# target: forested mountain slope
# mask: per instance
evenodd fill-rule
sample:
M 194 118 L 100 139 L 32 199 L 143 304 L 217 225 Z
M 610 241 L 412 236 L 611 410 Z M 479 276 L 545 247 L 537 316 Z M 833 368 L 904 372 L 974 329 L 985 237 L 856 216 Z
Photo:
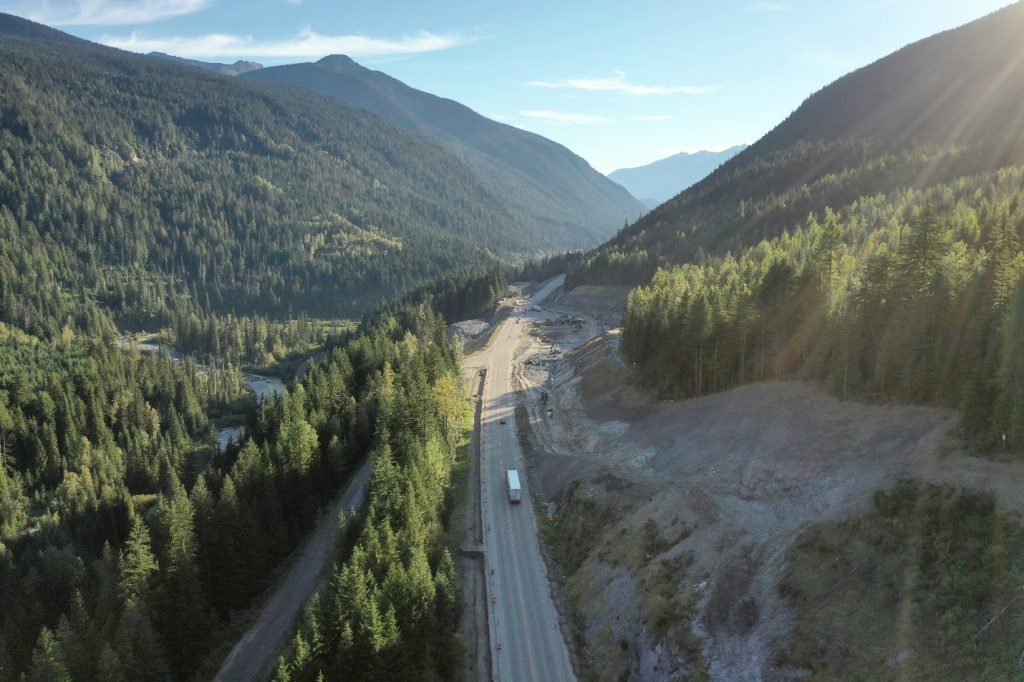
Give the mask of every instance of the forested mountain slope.
M 355 650 L 387 661 L 394 679 L 408 679 L 429 664 L 442 671 L 456 660 L 457 575 L 441 540 L 441 512 L 465 409 L 457 358 L 442 319 L 425 306 L 405 307 L 369 322 L 281 396 L 265 399 L 247 419 L 247 442 L 219 453 L 210 447 L 211 427 L 207 414 L 240 394 L 241 376 L 180 366 L 167 357 L 125 352 L 108 344 L 77 339 L 44 343 L 0 324 L 0 492 L 0 674 L 0 679 L 124 682 L 210 679 L 218 649 L 276 576 L 279 568 L 316 522 L 320 510 L 372 450 L 377 461 L 371 494 L 373 515 L 356 527 L 401 537 L 402 557 L 397 558 L 371 601 L 343 594 L 329 604 L 333 612 L 352 614 L 378 608 L 382 620 L 356 639 Z
M 384 116 L 399 125 L 439 144 L 470 166 L 488 189 L 511 206 L 523 217 L 523 229 L 537 245 L 550 249 L 567 249 L 591 246 L 613 234 L 627 220 L 635 219 L 645 208 L 624 189 L 590 167 L 588 163 L 564 147 L 542 137 L 487 118 L 454 101 L 417 90 L 385 74 L 362 67 L 344 55 L 332 55 L 316 62 L 272 67 L 244 74 L 246 79 L 300 86 Z
M 981 450 L 1024 448 L 1024 232 L 1024 86 L 1024 5 L 1018 4 L 967 26 L 911 46 L 817 93 L 785 123 L 700 185 L 657 210 L 589 260 L 575 276 L 613 279 L 646 277 L 659 262 L 691 261 L 658 270 L 649 285 L 633 290 L 627 304 L 623 350 L 637 366 L 640 380 L 668 395 L 696 396 L 761 379 L 794 376 L 823 381 L 839 395 L 955 406 L 961 410 L 965 432 Z
M 538 246 L 519 230 L 514 216 L 479 181 L 467 167 L 440 148 L 375 116 L 310 93 L 207 74 L 194 68 L 98 46 L 9 15 L 0 16 L 0 206 L 0 319 L 36 334 L 57 319 L 74 320 L 90 301 L 116 311 L 123 323 L 153 325 L 165 323 L 169 307 L 282 316 L 303 313 L 325 316 L 356 315 L 453 267 L 493 264 L 495 257 L 535 252 Z
M 1019 37 L 1024 33 L 1024 5 L 1018 3 L 963 27 L 922 40 L 842 78 L 810 97 L 784 122 L 709 177 L 647 215 L 592 254 L 569 281 L 640 283 L 650 278 L 659 265 L 682 262 L 706 254 L 723 254 L 777 235 L 800 224 L 808 214 L 851 205 L 862 197 L 907 188 L 923 188 L 1022 162 L 1024 152 L 1024 51 Z

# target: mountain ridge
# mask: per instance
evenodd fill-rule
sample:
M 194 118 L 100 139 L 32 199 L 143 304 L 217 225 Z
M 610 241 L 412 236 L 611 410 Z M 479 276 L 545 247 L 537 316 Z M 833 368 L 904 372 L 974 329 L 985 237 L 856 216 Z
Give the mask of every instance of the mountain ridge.
M 701 180 L 723 163 L 745 149 L 747 145 L 741 143 L 720 151 L 703 150 L 691 153 L 680 152 L 642 166 L 618 169 L 608 174 L 609 178 L 621 185 L 652 209 Z
M 645 208 L 626 190 L 597 172 L 584 160 L 561 145 L 540 136 L 492 120 L 455 101 L 418 90 L 382 72 L 369 70 L 345 55 L 329 55 L 315 62 L 270 67 L 244 74 L 243 78 L 306 88 L 379 115 L 442 146 L 472 168 L 489 189 L 532 223 L 530 231 L 564 249 L 597 244 L 620 228 L 625 220 L 637 217 Z
M 1019 48 L 1019 36 L 1024 33 L 1024 3 L 1017 3 L 963 26 L 920 40 L 842 77 L 813 94 L 775 128 L 699 182 L 641 218 L 585 257 L 583 265 L 570 275 L 569 284 L 598 281 L 631 284 L 647 281 L 659 267 L 736 251 L 791 230 L 810 214 L 820 215 L 827 206 L 837 210 L 862 196 L 904 188 L 919 188 L 1024 162 L 1024 110 L 1018 104 L 1024 97 L 1024 56 Z
M 205 70 L 224 75 L 234 76 L 264 68 L 262 64 L 253 61 L 237 60 L 231 64 L 223 63 L 208 62 L 180 57 L 161 52 L 154 51 L 147 53 L 147 56 L 167 60 L 190 65 Z
M 481 266 L 536 253 L 536 244 L 517 229 L 516 217 L 481 184 L 467 166 L 440 148 L 375 115 L 311 92 L 217 75 L 186 65 L 91 43 L 10 15 L 0 15 L 0 89 L 11 95 L 0 100 L 0 219 L 8 228 L 7 258 L 30 254 L 44 262 L 9 261 L 8 266 L 21 275 L 4 290 L 31 303 L 0 308 L 0 320 L 33 329 L 32 320 L 53 319 L 52 310 L 67 310 L 72 317 L 79 303 L 55 293 L 49 303 L 29 290 L 34 272 L 60 272 L 64 285 L 81 292 L 83 298 L 111 302 L 124 324 L 152 326 L 166 321 L 169 307 L 221 313 L 247 311 L 275 317 L 303 313 L 325 316 L 354 316 L 454 268 Z M 11 312 L 26 305 L 39 307 L 38 314 Z M 32 172 L 45 165 L 51 173 Z

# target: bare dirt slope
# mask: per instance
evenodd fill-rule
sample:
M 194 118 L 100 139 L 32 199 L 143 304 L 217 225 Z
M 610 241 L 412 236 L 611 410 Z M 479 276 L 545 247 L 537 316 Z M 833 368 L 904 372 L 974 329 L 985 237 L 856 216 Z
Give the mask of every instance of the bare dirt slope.
M 526 364 L 520 378 L 533 427 L 535 479 L 543 484 L 545 497 L 559 501 L 558 519 L 573 526 L 572 550 L 581 553 L 568 587 L 570 601 L 576 600 L 587 648 L 597 677 L 617 678 L 627 671 L 632 679 L 683 679 L 699 668 L 701 651 L 712 680 L 792 679 L 801 671 L 773 669 L 773 647 L 787 635 L 791 616 L 776 590 L 791 544 L 806 527 L 865 509 L 875 491 L 905 477 L 991 490 L 1004 510 L 1024 508 L 1024 492 L 1013 482 L 1022 480 L 1024 465 L 976 459 L 961 452 L 955 436 L 956 412 L 938 408 L 841 402 L 812 385 L 798 382 L 761 383 L 694 400 L 661 404 L 631 387 L 622 363 L 604 362 L 553 390 L 546 382 L 550 365 Z M 685 614 L 701 644 L 686 641 L 685 623 L 672 622 L 673 614 Z M 548 344 L 522 349 L 526 360 L 552 353 Z M 540 400 L 541 389 L 553 393 L 548 404 Z M 565 338 L 563 353 L 580 339 Z

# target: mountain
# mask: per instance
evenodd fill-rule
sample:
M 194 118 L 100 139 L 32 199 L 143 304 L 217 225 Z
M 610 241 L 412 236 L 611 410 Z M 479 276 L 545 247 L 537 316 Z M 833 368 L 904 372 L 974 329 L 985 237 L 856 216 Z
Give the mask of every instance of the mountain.
M 692 153 L 682 152 L 640 167 L 619 169 L 609 174 L 609 178 L 622 186 L 652 209 L 686 189 L 702 179 L 735 155 L 746 149 L 747 145 L 738 145 L 719 152 L 703 151 Z
M 316 62 L 266 68 L 243 75 L 247 79 L 303 87 L 373 112 L 444 147 L 467 164 L 490 191 L 513 207 L 529 223 L 528 232 L 536 236 L 539 244 L 564 249 L 598 244 L 621 228 L 624 220 L 636 218 L 645 208 L 624 189 L 591 168 L 587 162 L 564 147 L 542 137 L 487 118 L 454 101 L 417 90 L 385 74 L 362 67 L 346 56 L 333 55 Z
M 36 40 L 77 45 L 85 45 L 89 42 L 49 27 L 14 15 L 0 13 L 0 35 Z
M 698 396 L 766 378 L 801 378 L 820 382 L 840 396 L 958 407 L 963 433 L 979 451 L 1024 449 L 1024 220 L 1024 50 L 1024 3 L 1019 3 L 963 27 L 920 41 L 849 75 L 812 96 L 781 125 L 702 182 L 652 212 L 585 260 L 573 281 L 650 281 L 629 293 L 621 345 L 640 382 L 671 396 Z
M 772 131 L 696 185 L 652 211 L 588 257 L 569 282 L 597 281 L 640 282 L 649 278 L 659 266 L 737 250 L 796 227 L 809 213 L 821 214 L 827 206 L 836 209 L 877 193 L 930 186 L 1024 162 L 1024 55 L 1019 46 L 1024 30 L 1024 4 L 1018 3 L 962 27 L 920 41 L 847 75 L 808 98 L 798 109 Z
M 96 45 L 15 17 L 0 16 L 0 208 L 0 320 L 43 335 L 86 324 L 95 305 L 114 312 L 120 323 L 150 327 L 167 323 L 169 310 L 256 314 L 278 317 L 303 314 L 331 317 L 354 316 L 454 268 L 492 265 L 496 259 L 535 253 L 540 248 L 519 229 L 517 218 L 464 164 L 439 147 L 375 115 L 316 94 L 248 80 L 226 79 L 188 66 Z
M 223 75 L 236 76 L 252 71 L 263 68 L 262 64 L 251 61 L 238 60 L 231 64 L 206 62 L 178 57 L 160 52 L 150 52 L 147 56 L 169 60 L 189 65 Z

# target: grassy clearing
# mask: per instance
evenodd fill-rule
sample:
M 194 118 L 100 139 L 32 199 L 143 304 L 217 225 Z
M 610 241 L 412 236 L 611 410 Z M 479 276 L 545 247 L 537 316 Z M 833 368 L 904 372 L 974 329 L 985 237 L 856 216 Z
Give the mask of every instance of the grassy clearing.
M 587 370 L 582 376 L 580 386 L 582 394 L 589 399 L 599 399 L 612 391 L 628 385 L 632 379 L 632 372 L 619 366 L 616 362 L 610 359 L 605 359 Z
M 777 652 L 777 662 L 799 666 L 812 672 L 813 679 L 834 680 L 993 680 L 1024 679 L 1024 668 L 1020 663 L 1024 641 L 1024 599 L 1022 573 L 1024 566 L 1024 532 L 1019 524 L 998 513 L 991 496 L 903 481 L 892 490 L 876 493 L 872 510 L 860 518 L 820 525 L 805 533 L 792 552 L 790 569 L 779 589 L 796 607 L 796 624 L 787 650 Z

